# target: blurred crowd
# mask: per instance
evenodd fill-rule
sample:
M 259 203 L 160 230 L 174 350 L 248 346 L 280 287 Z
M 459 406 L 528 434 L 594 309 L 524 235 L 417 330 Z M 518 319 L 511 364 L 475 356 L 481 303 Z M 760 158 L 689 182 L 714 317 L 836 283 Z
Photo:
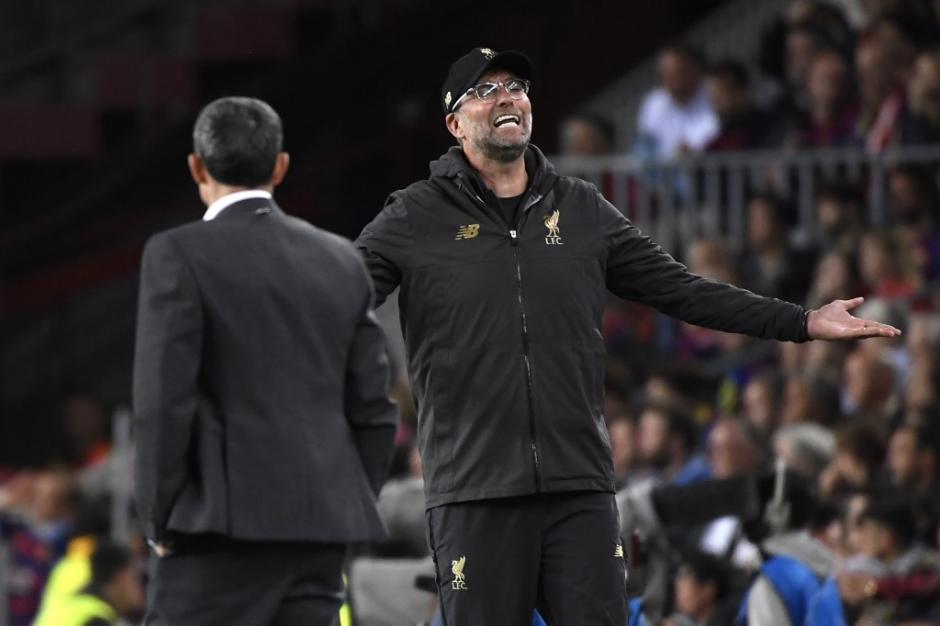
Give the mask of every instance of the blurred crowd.
M 65 397 L 58 410 L 58 433 L 49 437 L 60 441 L 56 453 L 38 468 L 0 467 L 0 589 L 0 624 L 7 626 L 76 626 L 136 623 L 143 615 L 147 548 L 142 536 L 132 526 L 116 533 L 116 526 L 134 516 L 128 504 L 117 519 L 113 510 L 123 491 L 116 481 L 128 475 L 127 456 L 111 447 L 111 413 L 95 395 L 84 392 Z
M 606 416 L 631 566 L 630 589 L 647 624 L 679 626 L 731 625 L 745 613 L 785 611 L 774 624 L 940 624 L 940 173 L 936 164 L 902 163 L 890 168 L 885 183 L 886 226 L 867 223 L 870 181 L 825 180 L 814 190 L 812 228 L 798 222 L 793 198 L 770 189 L 751 189 L 742 240 L 697 239 L 678 255 L 695 273 L 815 308 L 835 299 L 866 298 L 860 314 L 904 329 L 902 338 L 837 344 L 765 342 L 681 324 L 639 305 L 611 299 L 602 324 L 608 351 Z M 877 153 L 893 146 L 940 144 L 940 2 L 933 0 L 847 0 L 829 3 L 799 0 L 765 32 L 759 60 L 706 59 L 692 47 L 672 44 L 657 55 L 658 85 L 645 96 L 639 109 L 631 151 L 640 158 L 668 160 L 691 154 L 739 150 L 850 147 Z M 109 414 L 94 397 L 82 394 L 67 398 L 62 410 L 63 451 L 41 471 L 0 467 L 0 579 L 8 625 L 71 624 L 56 611 L 97 610 L 108 614 L 108 624 L 141 617 L 146 547 L 133 530 L 117 544 L 113 539 L 112 475 L 125 470 L 111 448 Z M 404 375 L 394 388 L 402 414 L 392 475 L 378 503 L 390 534 L 386 543 L 356 548 L 347 569 L 350 597 L 358 626 L 434 620 L 434 580 L 424 529 L 424 497 L 410 388 Z M 612 122 L 594 114 L 576 114 L 561 126 L 560 146 L 567 155 L 610 155 L 620 143 Z M 811 572 L 799 621 L 789 603 L 773 601 L 776 572 L 785 565 Z M 724 485 L 752 485 L 755 502 L 734 511 L 694 512 L 695 502 L 714 497 Z M 689 504 L 687 520 L 666 514 L 676 497 Z
M 841 3 L 798 0 L 761 35 L 762 49 L 758 59 L 706 59 L 696 47 L 680 43 L 667 46 L 657 54 L 658 86 L 647 93 L 640 103 L 631 152 L 642 158 L 669 160 L 683 155 L 740 150 L 857 147 L 876 153 L 892 146 L 936 144 L 940 139 L 940 9 L 933 0 L 846 0 Z M 560 144 L 562 153 L 583 156 L 609 153 L 617 142 L 611 122 L 593 114 L 574 115 L 561 127 Z M 852 5 L 856 10 L 847 14 L 840 5 Z M 855 24 L 848 15 L 859 15 Z

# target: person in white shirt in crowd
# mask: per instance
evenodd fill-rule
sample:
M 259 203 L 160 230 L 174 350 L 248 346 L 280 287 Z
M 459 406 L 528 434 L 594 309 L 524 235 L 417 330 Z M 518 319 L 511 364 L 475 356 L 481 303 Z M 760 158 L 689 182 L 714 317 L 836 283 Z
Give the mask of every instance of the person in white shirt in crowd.
M 657 70 L 661 86 L 655 88 L 645 96 L 640 108 L 637 123 L 637 143 L 635 149 L 637 156 L 661 160 L 671 160 L 683 154 L 699 152 L 718 134 L 720 127 L 718 118 L 711 105 L 706 93 L 703 78 L 703 59 L 692 48 L 678 44 L 667 47 L 660 52 L 657 62 Z

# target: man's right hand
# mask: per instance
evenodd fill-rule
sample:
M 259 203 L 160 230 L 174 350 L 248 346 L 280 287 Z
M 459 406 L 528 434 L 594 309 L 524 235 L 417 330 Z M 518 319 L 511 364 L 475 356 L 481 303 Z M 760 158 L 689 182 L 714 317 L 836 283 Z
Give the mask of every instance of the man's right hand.
M 897 337 L 901 335 L 901 331 L 895 327 L 875 321 L 858 318 L 848 312 L 864 303 L 864 298 L 858 297 L 850 300 L 836 300 L 817 309 L 810 311 L 807 323 L 807 334 L 810 339 L 832 340 L 863 339 L 877 337 Z

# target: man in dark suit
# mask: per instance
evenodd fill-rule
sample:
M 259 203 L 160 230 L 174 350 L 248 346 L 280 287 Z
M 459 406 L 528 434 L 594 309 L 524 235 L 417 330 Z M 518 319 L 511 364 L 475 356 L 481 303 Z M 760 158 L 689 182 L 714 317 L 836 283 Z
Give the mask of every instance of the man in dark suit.
M 388 398 L 388 364 L 382 332 L 373 314 L 371 284 L 360 257 L 348 241 L 284 214 L 270 196 L 288 168 L 279 117 L 268 104 L 249 98 L 223 98 L 208 105 L 197 118 L 189 167 L 207 211 L 202 220 L 156 234 L 145 247 L 142 264 L 134 376 L 136 492 L 139 511 L 157 557 L 150 590 L 148 624 L 196 625 L 334 625 L 343 595 L 341 569 L 347 543 L 379 539 L 384 532 L 373 502 L 389 466 L 398 412 Z

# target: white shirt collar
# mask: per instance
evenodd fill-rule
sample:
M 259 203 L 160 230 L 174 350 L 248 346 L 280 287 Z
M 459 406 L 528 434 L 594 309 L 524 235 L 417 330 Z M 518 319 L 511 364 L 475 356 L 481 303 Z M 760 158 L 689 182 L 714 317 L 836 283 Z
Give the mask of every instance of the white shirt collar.
M 273 196 L 269 192 L 257 189 L 247 190 L 234 192 L 219 198 L 210 205 L 206 211 L 202 219 L 205 221 L 210 221 L 219 215 L 224 209 L 233 204 L 240 201 L 251 198 L 262 198 L 271 200 Z

